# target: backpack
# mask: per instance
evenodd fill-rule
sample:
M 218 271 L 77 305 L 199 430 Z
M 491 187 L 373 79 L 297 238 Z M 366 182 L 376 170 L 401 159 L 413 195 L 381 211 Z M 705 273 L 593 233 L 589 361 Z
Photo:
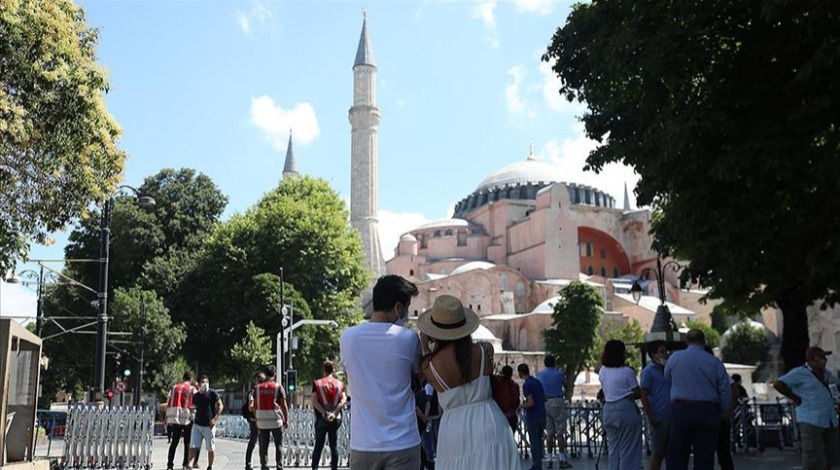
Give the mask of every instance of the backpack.
M 507 380 L 495 375 L 491 375 L 492 398 L 498 405 L 505 416 L 515 416 L 517 410 L 520 404 L 520 400 L 518 386 L 511 380 Z

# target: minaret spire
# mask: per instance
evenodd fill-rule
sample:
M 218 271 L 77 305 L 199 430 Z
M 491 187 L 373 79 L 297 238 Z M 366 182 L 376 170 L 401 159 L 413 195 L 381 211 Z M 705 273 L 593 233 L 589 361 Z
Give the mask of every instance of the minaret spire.
M 292 129 L 290 129 L 288 146 L 287 149 L 284 166 L 283 173 L 283 179 L 294 176 L 298 176 L 299 174 L 297 170 L 296 160 L 294 155 L 292 139 Z
M 354 83 L 353 92 L 353 105 L 349 112 L 349 120 L 351 124 L 351 225 L 361 233 L 367 268 L 376 276 L 384 274 L 385 266 L 380 244 L 378 229 L 378 128 L 381 118 L 380 110 L 376 105 L 376 69 L 367 28 L 367 18 L 365 14 L 358 47 L 353 68 Z
M 628 190 L 627 183 L 625 180 L 624 187 L 624 193 L 623 210 L 626 211 L 630 211 L 631 209 Z

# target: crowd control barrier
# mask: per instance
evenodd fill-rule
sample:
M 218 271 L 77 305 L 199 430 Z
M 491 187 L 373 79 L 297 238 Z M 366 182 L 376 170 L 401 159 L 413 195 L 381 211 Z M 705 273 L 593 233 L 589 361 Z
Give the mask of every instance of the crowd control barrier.
M 64 451 L 61 463 L 63 468 L 79 469 L 84 468 L 120 468 L 151 469 L 152 444 L 154 425 L 154 410 L 149 407 L 120 406 L 116 407 L 100 407 L 89 405 L 78 405 L 70 407 L 64 431 Z

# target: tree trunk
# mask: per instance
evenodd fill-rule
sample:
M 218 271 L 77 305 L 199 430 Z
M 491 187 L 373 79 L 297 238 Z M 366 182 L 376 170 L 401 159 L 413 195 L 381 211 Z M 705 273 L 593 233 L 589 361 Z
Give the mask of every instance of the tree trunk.
M 806 310 L 809 304 L 797 296 L 793 295 L 780 295 L 776 300 L 777 306 L 782 310 L 783 322 L 781 353 L 785 373 L 794 367 L 801 365 L 805 362 L 805 352 L 809 345 L 808 320 Z

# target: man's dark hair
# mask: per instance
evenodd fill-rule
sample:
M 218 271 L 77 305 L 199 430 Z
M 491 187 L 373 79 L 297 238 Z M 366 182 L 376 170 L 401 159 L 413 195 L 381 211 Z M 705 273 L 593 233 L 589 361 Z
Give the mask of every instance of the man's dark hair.
M 386 312 L 392 310 L 397 303 L 407 306 L 410 302 L 411 298 L 419 293 L 417 286 L 413 283 L 402 277 L 397 275 L 385 275 L 379 278 L 373 289 L 373 310 Z
M 530 375 L 530 370 L 528 365 L 524 363 L 520 363 L 517 367 L 517 371 L 522 374 L 526 375 Z
M 264 372 L 266 376 L 267 379 L 271 379 L 275 377 L 276 375 L 276 369 L 274 365 L 269 365 L 265 367 Z
M 329 375 L 333 373 L 334 369 L 334 365 L 332 361 L 326 360 L 323 364 L 323 368 L 325 373 Z
M 604 367 L 615 368 L 626 366 L 626 348 L 624 343 L 619 340 L 609 340 L 605 345 L 603 355 L 602 353 L 601 362 Z
M 552 355 L 546 355 L 544 359 L 544 363 L 545 367 L 549 368 L 553 368 L 556 367 L 556 358 Z
M 648 355 L 652 358 L 657 352 L 660 347 L 665 347 L 666 345 L 665 341 L 661 340 L 655 340 L 646 344 L 646 351 Z
M 743 380 L 742 379 L 741 375 L 736 373 L 731 376 L 733 381 L 737 383 L 739 383 Z
M 188 371 L 183 374 L 183 381 L 191 381 L 193 377 L 191 372 Z
M 694 344 L 705 345 L 706 340 L 705 335 L 702 330 L 696 329 L 690 329 L 686 335 L 686 342 L 689 344 Z
M 199 382 L 200 382 L 206 379 L 209 381 L 209 377 L 206 375 L 203 375 L 199 376 Z
M 513 369 L 510 365 L 506 365 L 502 367 L 501 372 L 501 376 L 509 379 L 512 378 L 513 373 Z

